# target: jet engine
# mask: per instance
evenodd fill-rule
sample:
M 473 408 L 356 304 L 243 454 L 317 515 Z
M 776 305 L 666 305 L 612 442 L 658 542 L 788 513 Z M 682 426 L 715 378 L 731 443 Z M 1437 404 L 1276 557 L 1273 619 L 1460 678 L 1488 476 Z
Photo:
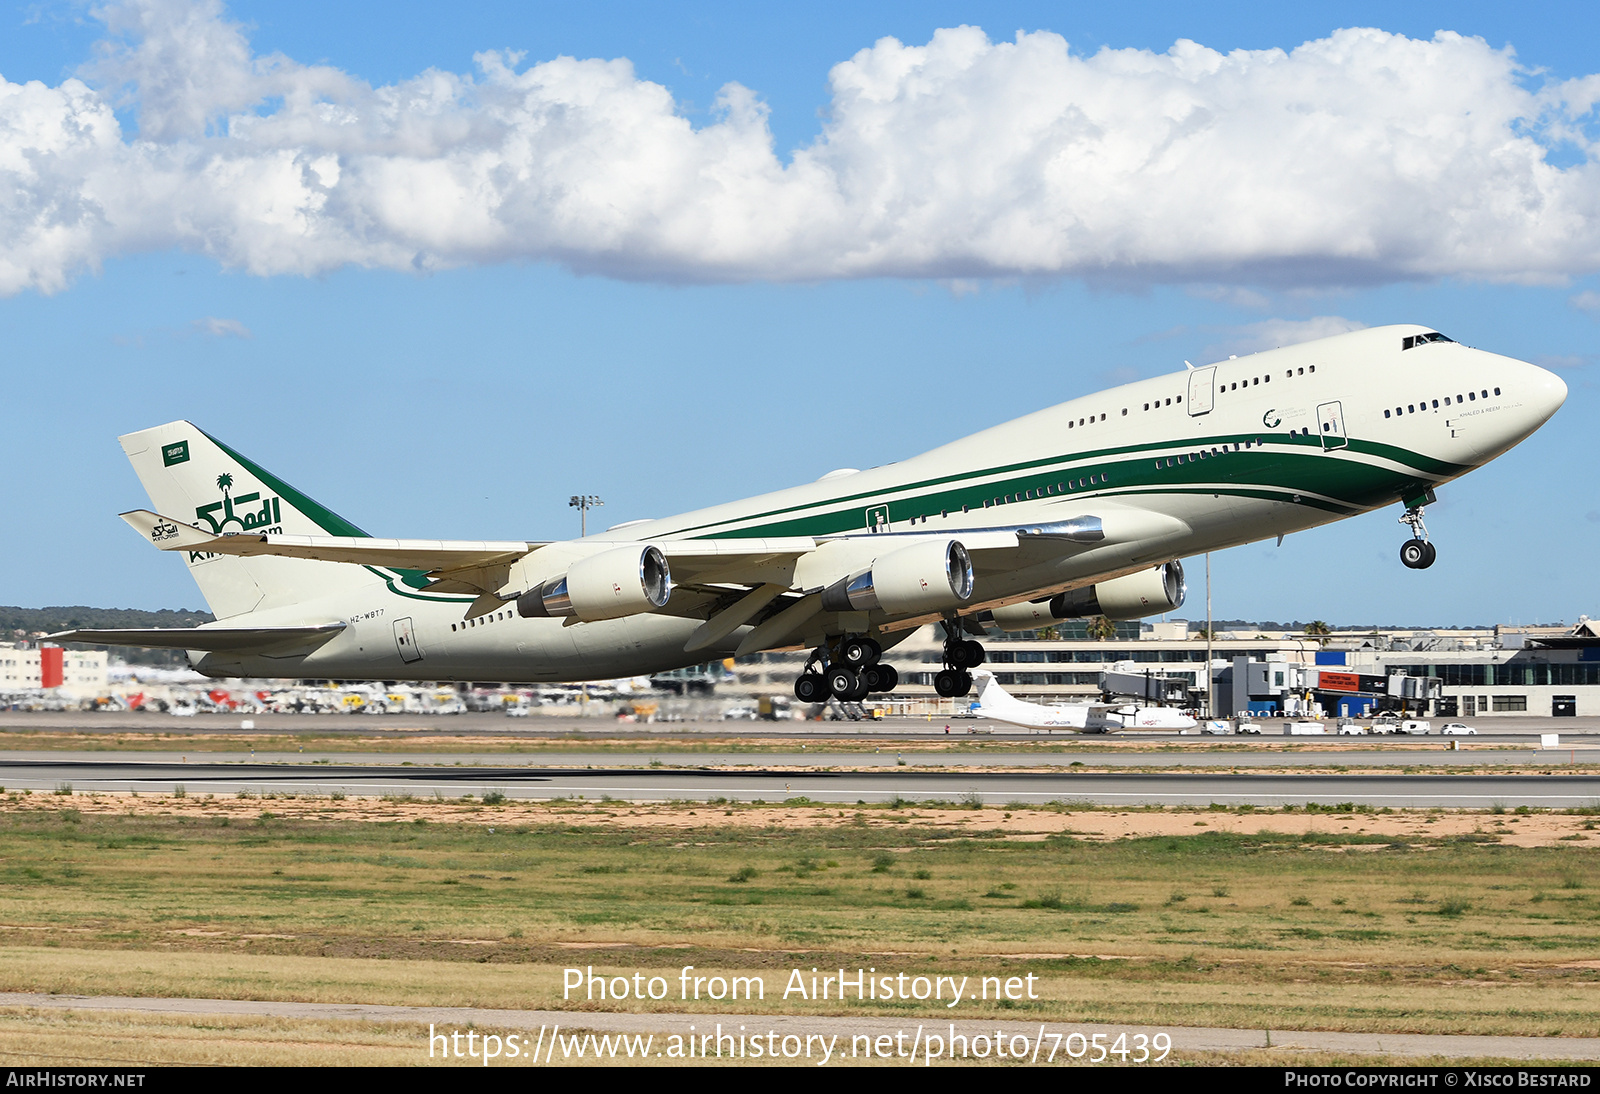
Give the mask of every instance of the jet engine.
M 1175 560 L 1149 570 L 1117 578 L 1082 589 L 1066 592 L 1042 602 L 1027 602 L 996 608 L 991 613 L 995 625 L 1006 631 L 1034 630 L 1063 620 L 1103 615 L 1115 620 L 1135 619 L 1176 609 L 1184 603 L 1186 590 L 1181 562 Z
M 574 563 L 565 574 L 524 593 L 517 600 L 517 610 L 521 617 L 574 617 L 584 622 L 619 618 L 663 607 L 670 597 L 671 583 L 667 560 L 659 548 L 649 545 L 634 545 L 605 551 Z
M 970 599 L 975 586 L 970 554 L 957 540 L 929 540 L 902 548 L 875 560 L 870 568 L 845 577 L 824 589 L 821 597 L 823 610 L 831 612 L 868 611 L 878 609 L 891 614 L 914 614 L 954 607 Z

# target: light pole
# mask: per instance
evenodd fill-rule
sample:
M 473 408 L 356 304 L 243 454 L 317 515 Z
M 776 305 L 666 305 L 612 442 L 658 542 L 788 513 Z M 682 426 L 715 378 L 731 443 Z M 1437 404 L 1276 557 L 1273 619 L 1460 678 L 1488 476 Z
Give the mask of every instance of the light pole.
M 1215 719 L 1216 715 L 1214 703 L 1214 681 L 1212 661 L 1213 657 L 1213 636 L 1214 626 L 1212 618 L 1211 577 L 1210 552 L 1207 552 L 1205 558 L 1206 582 L 1206 604 L 1207 614 L 1206 637 L 1206 713 L 1208 718 Z
M 590 508 L 601 506 L 605 503 L 598 496 L 590 495 L 575 495 L 570 497 L 569 506 L 580 510 L 580 520 L 581 536 L 586 536 L 586 520 L 587 512 Z

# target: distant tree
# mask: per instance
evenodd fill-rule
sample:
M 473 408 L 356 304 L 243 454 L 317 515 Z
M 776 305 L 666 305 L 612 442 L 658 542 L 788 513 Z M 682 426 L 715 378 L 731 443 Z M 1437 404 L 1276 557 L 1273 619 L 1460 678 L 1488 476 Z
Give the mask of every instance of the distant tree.
M 1058 640 L 1060 636 L 1058 628 L 1054 626 L 1048 626 L 1037 629 L 1036 638 L 1039 640 L 1049 641 Z
M 1092 619 L 1086 626 L 1086 632 L 1088 636 L 1100 641 L 1105 641 L 1116 637 L 1116 627 L 1114 622 L 1103 614 Z
M 1324 648 L 1328 645 L 1329 637 L 1333 633 L 1330 627 L 1326 622 L 1319 620 L 1314 620 L 1304 626 L 1304 631 L 1308 636 L 1321 639 L 1320 643 Z
M 1204 641 L 1212 637 L 1212 632 L 1203 626 L 1198 628 L 1192 633 L 1191 638 L 1200 641 Z

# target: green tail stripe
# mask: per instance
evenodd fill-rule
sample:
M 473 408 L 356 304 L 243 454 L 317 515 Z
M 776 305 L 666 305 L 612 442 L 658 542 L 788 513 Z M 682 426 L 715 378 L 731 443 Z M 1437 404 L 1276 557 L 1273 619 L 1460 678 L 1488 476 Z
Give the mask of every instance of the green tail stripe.
M 371 538 L 368 533 L 309 497 L 252 461 L 202 430 L 201 433 L 259 480 L 270 487 L 279 495 L 311 519 L 329 535 L 365 538 Z

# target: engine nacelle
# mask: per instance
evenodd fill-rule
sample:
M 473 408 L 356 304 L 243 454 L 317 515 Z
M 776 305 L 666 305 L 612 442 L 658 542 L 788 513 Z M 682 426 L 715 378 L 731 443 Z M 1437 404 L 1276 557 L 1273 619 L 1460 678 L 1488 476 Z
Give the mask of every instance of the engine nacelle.
M 1174 560 L 1150 570 L 1117 578 L 1086 588 L 1060 594 L 1043 602 L 1014 604 L 995 609 L 990 613 L 996 625 L 1005 631 L 1024 631 L 1036 629 L 1069 619 L 1103 615 L 1114 620 L 1131 620 L 1176 609 L 1184 604 L 1186 589 L 1181 562 Z
M 596 621 L 623 617 L 663 607 L 669 599 L 671 590 L 670 571 L 665 557 L 658 547 L 648 545 L 634 545 L 605 551 L 580 560 L 572 565 L 564 576 L 550 580 L 519 596 L 516 609 L 522 617 L 574 617 L 583 621 Z
M 874 560 L 872 567 L 839 580 L 822 591 L 822 606 L 824 611 L 839 612 L 880 610 L 895 615 L 916 614 L 956 607 L 970 599 L 974 588 L 974 575 L 970 555 L 958 540 L 923 541 Z

